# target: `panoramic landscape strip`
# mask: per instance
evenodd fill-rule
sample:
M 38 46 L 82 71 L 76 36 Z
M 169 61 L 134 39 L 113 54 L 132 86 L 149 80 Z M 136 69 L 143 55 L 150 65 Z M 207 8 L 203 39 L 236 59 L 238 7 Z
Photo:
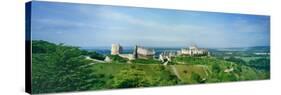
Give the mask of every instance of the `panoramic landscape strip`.
M 174 53 L 170 48 L 168 51 L 160 49 L 161 53 L 157 56 L 155 54 L 156 50 L 136 46 L 130 54 L 122 54 L 122 46 L 113 43 L 110 54 L 100 54 L 93 50 L 85 50 L 74 47 L 66 46 L 62 44 L 58 45 L 44 41 L 32 41 L 32 60 L 33 64 L 32 70 L 33 92 L 41 93 L 52 92 L 72 91 L 95 90 L 102 89 L 125 88 L 140 87 L 163 86 L 187 84 L 208 83 L 225 82 L 234 81 L 253 80 L 270 79 L 270 72 L 268 47 L 262 47 L 240 48 L 216 49 L 208 51 L 193 46 L 189 48 L 184 48 Z
M 125 88 L 152 87 L 169 86 L 192 84 L 200 84 L 229 82 L 270 79 L 270 31 L 269 26 L 270 16 L 206 12 L 162 9 L 144 8 L 113 6 L 84 4 L 64 3 L 37 1 L 33 1 L 29 3 L 30 13 L 26 15 L 31 17 L 27 27 L 27 37 L 31 38 L 25 42 L 30 43 L 31 56 L 31 93 L 35 94 L 42 93 L 49 93 L 79 91 L 116 89 Z

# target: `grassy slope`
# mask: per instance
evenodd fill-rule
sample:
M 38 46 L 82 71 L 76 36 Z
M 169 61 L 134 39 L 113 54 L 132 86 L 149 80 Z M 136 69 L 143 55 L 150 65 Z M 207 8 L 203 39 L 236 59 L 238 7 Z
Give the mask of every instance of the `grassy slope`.
M 191 78 L 192 73 L 195 73 L 203 77 L 203 78 L 207 78 L 210 74 L 210 71 L 208 67 L 203 65 L 175 65 L 176 68 L 180 76 L 181 80 L 185 83 L 193 83 L 192 78 L 191 80 L 192 76 Z
M 176 69 L 182 83 L 189 84 L 196 83 L 193 78 L 192 80 L 192 75 L 193 73 L 198 75 L 202 78 L 210 79 L 206 82 L 221 82 L 226 81 L 233 80 L 233 79 L 228 79 L 230 75 L 231 77 L 229 78 L 234 78 L 234 80 L 250 80 L 263 79 L 269 79 L 266 76 L 267 73 L 261 72 L 249 67 L 237 65 L 227 61 L 217 59 L 210 57 L 197 57 L 199 58 L 185 57 L 184 58 L 180 57 L 182 58 L 177 58 L 173 61 L 177 62 L 184 63 L 182 64 L 173 65 Z M 160 64 L 118 64 L 102 63 L 100 64 L 95 64 L 94 63 L 93 68 L 97 74 L 103 74 L 106 76 L 113 76 L 123 69 L 129 68 L 133 66 L 134 68 L 143 70 L 147 75 L 155 78 L 160 77 L 168 77 L 168 76 L 167 72 L 163 73 L 155 72 L 157 66 L 160 66 Z M 219 66 L 220 70 L 218 73 L 214 73 L 213 66 L 213 64 L 217 64 Z M 167 65 L 169 66 L 165 66 L 165 69 L 169 71 L 170 74 L 175 74 L 175 71 L 172 70 L 171 66 Z M 234 71 L 229 73 L 225 73 L 224 70 L 231 67 L 235 69 Z M 237 71 L 238 67 L 242 69 L 242 71 Z
M 183 57 L 178 57 L 173 60 L 176 62 L 192 65 L 190 67 L 178 66 L 179 70 L 180 68 L 184 68 L 187 71 L 191 72 L 192 71 L 197 73 L 203 78 L 208 78 L 211 79 L 207 82 L 221 82 L 226 81 L 249 80 L 254 80 L 265 79 L 269 79 L 269 72 L 265 71 L 257 70 L 253 68 L 243 65 L 236 64 L 232 62 L 230 62 L 223 60 L 218 59 L 211 57 L 185 57 L 181 56 Z M 187 74 L 191 74 L 189 73 L 185 74 L 180 74 L 186 77 L 185 81 L 186 80 L 190 80 L 190 76 Z M 223 71 L 226 69 L 230 69 L 228 68 L 233 68 L 233 71 L 227 73 Z M 215 72 L 214 67 L 216 64 L 219 69 L 218 72 Z M 209 75 L 209 76 L 206 75 L 210 74 Z
M 123 69 L 130 68 L 132 66 L 134 66 L 139 69 L 143 69 L 143 71 L 147 72 L 148 75 L 154 76 L 155 74 L 156 73 L 152 71 L 154 71 L 154 67 L 158 65 L 159 64 L 115 64 L 105 63 L 101 63 L 99 64 L 94 64 L 93 67 L 94 71 L 95 69 L 95 73 L 104 74 L 108 75 L 109 74 L 113 75 L 118 73 L 119 71 Z

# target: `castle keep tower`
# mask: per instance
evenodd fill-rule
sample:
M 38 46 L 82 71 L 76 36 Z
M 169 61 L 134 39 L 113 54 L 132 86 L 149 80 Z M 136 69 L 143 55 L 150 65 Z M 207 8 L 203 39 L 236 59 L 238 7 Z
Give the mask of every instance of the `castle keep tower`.
M 112 44 L 111 53 L 111 55 L 117 55 L 121 53 L 122 51 L 122 47 L 118 44 Z

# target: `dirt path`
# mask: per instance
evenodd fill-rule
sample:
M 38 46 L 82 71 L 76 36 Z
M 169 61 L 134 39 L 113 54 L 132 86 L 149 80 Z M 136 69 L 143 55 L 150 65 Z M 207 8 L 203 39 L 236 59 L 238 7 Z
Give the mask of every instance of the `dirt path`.
M 170 65 L 170 66 L 172 69 L 175 75 L 180 79 L 181 79 L 181 78 L 175 66 L 174 65 Z
M 84 57 L 88 60 L 90 60 L 95 61 L 90 64 L 96 64 L 96 62 L 103 63 L 105 63 L 105 61 L 101 60 L 94 59 L 89 57 L 89 56 Z

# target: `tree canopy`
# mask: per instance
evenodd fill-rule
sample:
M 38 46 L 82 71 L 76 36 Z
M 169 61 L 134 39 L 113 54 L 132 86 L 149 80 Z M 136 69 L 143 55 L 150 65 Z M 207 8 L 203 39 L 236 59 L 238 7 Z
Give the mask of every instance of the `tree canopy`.
M 91 84 L 95 83 L 93 82 L 97 82 L 99 81 L 95 79 L 95 75 L 92 74 L 93 70 L 92 71 L 90 64 L 89 66 L 90 61 L 85 59 L 81 54 L 82 52 L 78 48 L 74 47 L 65 46 L 62 44 L 57 45 L 43 41 L 33 41 L 32 47 L 33 52 L 32 57 L 32 93 L 46 93 L 53 92 L 72 91 L 76 91 L 87 90 L 91 88 Z

